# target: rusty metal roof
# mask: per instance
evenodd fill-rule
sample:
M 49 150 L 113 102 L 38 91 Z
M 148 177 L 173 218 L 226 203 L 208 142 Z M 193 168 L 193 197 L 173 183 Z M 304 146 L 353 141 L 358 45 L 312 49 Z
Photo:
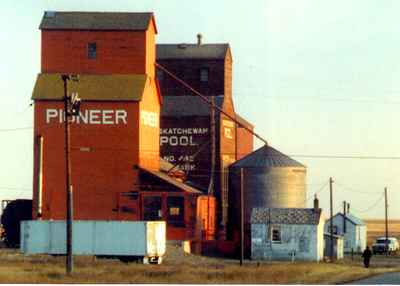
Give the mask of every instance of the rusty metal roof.
M 50 11 L 44 13 L 39 29 L 44 30 L 127 30 L 142 31 L 147 30 L 153 17 L 153 13 L 132 13 L 110 12 L 54 12 Z
M 140 167 L 140 169 L 174 186 L 186 192 L 192 193 L 195 194 L 202 194 L 202 192 L 192 187 L 173 178 L 162 172 L 158 171 L 151 170 L 146 168 Z
M 284 224 L 306 224 L 317 225 L 319 224 L 322 211 L 319 208 L 316 212 L 312 207 L 311 209 L 305 208 L 253 208 L 251 216 L 251 223 Z
M 210 105 L 203 101 L 200 97 L 196 96 L 163 96 L 163 104 L 161 107 L 161 116 L 168 117 L 194 116 L 208 116 L 210 113 Z M 218 107 L 222 108 L 224 97 L 222 96 L 215 96 L 215 103 Z
M 232 168 L 251 167 L 266 167 L 264 168 L 273 167 L 301 167 L 306 168 L 304 165 L 284 154 L 279 151 L 268 145 L 264 145 L 264 146 L 249 154 L 231 165 Z
M 226 56 L 230 48 L 228 44 L 203 44 L 199 45 L 195 44 L 156 44 L 156 56 L 158 60 L 171 59 L 225 59 Z
M 178 175 L 185 176 L 185 172 L 178 166 L 180 165 L 175 165 L 160 157 L 160 171 L 167 174 L 170 173 L 174 175 Z
M 83 100 L 105 101 L 109 100 L 118 101 L 141 101 L 148 79 L 146 75 L 132 75 L 79 75 L 79 82 L 68 81 L 68 92 L 78 92 L 79 97 Z M 61 74 L 39 74 L 33 91 L 32 98 L 34 100 L 61 100 L 64 95 L 63 82 L 61 78 Z

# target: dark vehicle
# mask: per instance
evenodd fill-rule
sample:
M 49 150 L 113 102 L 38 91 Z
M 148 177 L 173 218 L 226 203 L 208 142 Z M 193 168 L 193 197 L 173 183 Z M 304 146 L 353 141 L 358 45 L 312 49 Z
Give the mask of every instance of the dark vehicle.
M 11 248 L 15 248 L 19 247 L 20 243 L 20 222 L 23 220 L 32 220 L 32 200 L 22 199 L 17 199 L 9 202 L 5 208 L 1 217 L 1 222 L 3 229 L 2 238 L 6 246 Z

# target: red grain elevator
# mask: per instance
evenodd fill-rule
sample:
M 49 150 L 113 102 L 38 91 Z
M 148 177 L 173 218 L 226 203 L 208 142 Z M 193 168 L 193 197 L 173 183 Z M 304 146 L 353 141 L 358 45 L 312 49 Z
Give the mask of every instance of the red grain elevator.
M 167 220 L 167 239 L 193 239 L 204 225 L 198 222 L 204 214 L 198 212 L 197 202 L 202 200 L 201 192 L 171 177 L 160 168 L 159 139 L 159 123 L 161 96 L 155 74 L 155 38 L 157 31 L 154 15 L 149 13 L 46 12 L 40 26 L 42 38 L 41 67 L 33 92 L 34 108 L 34 157 L 33 216 L 38 219 L 65 219 L 66 210 L 64 141 L 63 88 L 61 74 L 79 74 L 79 82 L 68 82 L 68 93 L 77 93 L 82 100 L 80 114 L 72 118 L 70 126 L 71 173 L 74 201 L 74 219 L 87 220 Z
M 211 132 L 212 114 L 210 106 L 160 69 L 158 69 L 157 74 L 164 103 L 161 109 L 160 132 L 160 153 L 162 158 L 179 167 L 186 172 L 188 181 L 194 186 L 207 193 L 211 175 L 212 158 L 211 145 L 212 136 Z M 235 113 L 232 92 L 232 56 L 229 44 L 204 44 L 200 35 L 198 35 L 198 42 L 194 44 L 157 44 L 156 55 L 158 63 L 190 85 L 205 96 L 212 98 L 215 104 L 239 122 L 252 130 L 255 127 Z M 214 116 L 215 124 L 215 141 L 216 145 L 215 160 L 214 185 L 215 196 L 217 200 L 217 225 L 223 237 L 228 217 L 228 166 L 253 150 L 253 135 L 226 116 L 216 111 Z

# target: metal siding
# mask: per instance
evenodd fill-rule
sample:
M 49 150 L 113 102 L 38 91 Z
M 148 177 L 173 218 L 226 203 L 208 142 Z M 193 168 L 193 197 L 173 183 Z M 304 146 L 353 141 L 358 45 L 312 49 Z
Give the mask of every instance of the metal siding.
M 49 225 L 49 248 L 48 253 L 51 254 L 65 254 L 66 252 L 66 228 L 65 221 L 52 221 Z M 73 244 L 76 244 L 77 240 L 76 229 L 75 227 L 76 223 L 74 223 L 73 226 Z M 75 249 L 74 245 L 72 250 L 74 254 Z M 78 243 L 80 243 L 80 241 L 78 238 Z
M 116 221 L 73 221 L 73 253 L 79 255 L 122 255 L 145 256 L 162 256 L 165 252 L 166 234 L 165 222 L 138 222 Z M 65 241 L 66 237 L 65 232 L 66 228 L 65 221 L 40 221 L 26 221 L 22 224 L 21 245 L 21 251 L 26 254 L 48 253 L 49 254 L 65 254 Z M 154 229 L 150 232 L 148 228 Z M 147 246 L 150 242 L 150 247 Z
M 268 233 L 269 225 L 267 224 L 251 224 L 252 242 L 252 259 L 261 260 L 292 260 L 292 253 L 295 253 L 294 260 L 319 261 L 322 259 L 319 248 L 323 243 L 323 239 L 320 225 L 297 225 L 281 224 L 279 225 L 281 232 L 281 243 L 271 243 Z
M 114 222 L 110 221 L 108 222 L 94 222 L 95 226 L 95 232 L 96 242 L 94 252 L 106 255 L 114 254 L 115 255 L 146 255 L 146 222 Z
M 249 224 L 252 208 L 305 208 L 306 182 L 305 184 L 306 175 L 305 168 L 244 168 L 244 193 L 245 215 L 245 222 Z M 234 205 L 233 209 L 237 209 L 239 202 L 240 186 L 238 178 L 237 171 L 231 174 L 232 178 L 231 188 L 234 197 L 232 201 Z
M 230 187 L 228 199 L 229 197 L 228 234 L 228 238 L 235 239 L 239 230 L 237 224 L 239 220 L 239 214 L 236 210 L 240 207 L 240 169 L 244 169 L 244 196 L 245 218 L 245 229 L 249 229 L 250 216 L 252 208 L 304 208 L 306 195 L 306 167 L 270 146 L 266 145 L 257 150 L 236 162 L 229 167 L 229 183 Z M 245 240 L 249 241 L 248 236 Z
M 231 166 L 234 168 L 261 168 L 284 167 L 295 167 L 306 168 L 304 165 L 286 155 L 274 148 L 268 145 L 264 145 L 250 154 L 236 162 Z
M 43 221 L 21 221 L 21 232 L 20 234 L 21 238 L 20 251 L 24 253 L 35 254 L 44 253 L 48 250 L 49 246 L 49 230 L 50 226 L 49 222 Z

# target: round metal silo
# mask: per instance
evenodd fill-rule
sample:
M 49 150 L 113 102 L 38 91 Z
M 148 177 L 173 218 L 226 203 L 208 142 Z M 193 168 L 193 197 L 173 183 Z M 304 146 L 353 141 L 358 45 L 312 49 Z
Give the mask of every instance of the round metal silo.
M 253 208 L 305 208 L 306 188 L 306 167 L 293 159 L 275 149 L 270 146 L 265 145 L 257 150 L 231 165 L 229 169 L 230 174 L 229 203 L 229 220 L 228 224 L 233 231 L 240 222 L 240 170 L 243 169 L 243 191 L 245 215 L 244 220 L 247 226 L 250 222 L 251 212 Z

